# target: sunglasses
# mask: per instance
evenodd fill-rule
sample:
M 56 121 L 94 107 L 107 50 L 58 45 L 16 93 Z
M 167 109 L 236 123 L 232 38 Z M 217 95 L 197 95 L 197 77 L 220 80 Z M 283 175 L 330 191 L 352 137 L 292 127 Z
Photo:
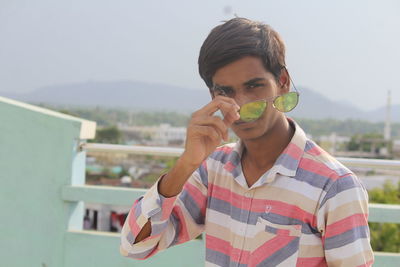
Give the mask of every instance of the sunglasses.
M 272 103 L 272 106 L 277 110 L 281 112 L 289 112 L 294 109 L 297 105 L 299 100 L 299 94 L 289 74 L 288 76 L 295 91 L 289 92 L 285 94 L 255 101 L 250 102 L 245 104 L 241 106 L 239 110 L 240 120 L 247 122 L 255 121 L 261 117 L 267 107 L 267 103 Z M 221 94 L 227 96 L 223 90 Z M 286 67 L 282 65 L 282 69 L 286 69 Z
M 247 103 L 241 106 L 239 111 L 240 119 L 245 122 L 249 122 L 254 121 L 261 117 L 267 107 L 267 103 L 272 103 L 272 106 L 276 109 L 281 112 L 288 112 L 292 110 L 297 106 L 299 99 L 299 94 L 296 89 L 296 92 L 289 92 L 285 94 L 279 96 L 275 96 L 270 98 L 259 100 Z

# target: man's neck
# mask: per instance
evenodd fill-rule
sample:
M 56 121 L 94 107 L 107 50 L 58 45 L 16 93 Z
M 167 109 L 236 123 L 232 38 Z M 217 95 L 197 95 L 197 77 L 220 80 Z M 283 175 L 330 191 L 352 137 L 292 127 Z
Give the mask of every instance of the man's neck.
M 294 134 L 294 127 L 291 126 L 286 117 L 282 119 L 278 120 L 276 124 L 271 131 L 264 135 L 259 138 L 250 140 L 243 140 L 244 148 L 243 155 L 243 160 L 250 162 L 252 166 L 261 169 L 270 168 L 274 163 L 290 142 Z

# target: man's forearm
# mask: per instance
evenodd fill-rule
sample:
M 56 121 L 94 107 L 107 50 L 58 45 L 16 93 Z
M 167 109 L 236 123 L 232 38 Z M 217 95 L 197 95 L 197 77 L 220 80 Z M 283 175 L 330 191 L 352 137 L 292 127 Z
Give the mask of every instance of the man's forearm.
M 150 219 L 143 227 L 141 231 L 140 231 L 135 240 L 134 243 L 135 244 L 150 236 L 151 232 L 151 226 Z
M 198 166 L 194 166 L 186 163 L 184 158 L 179 158 L 177 162 L 173 168 L 158 182 L 158 193 L 167 198 L 175 196 L 179 194 L 182 190 L 184 185 L 192 173 L 196 170 Z M 150 219 L 143 227 L 137 236 L 134 243 L 135 244 L 150 236 L 151 234 L 151 224 Z
M 158 192 L 163 196 L 167 198 L 175 196 L 179 194 L 182 190 L 184 185 L 188 179 L 191 175 L 199 166 L 195 166 L 188 163 L 187 162 L 184 156 L 181 156 L 178 160 L 174 167 L 159 181 L 158 188 Z

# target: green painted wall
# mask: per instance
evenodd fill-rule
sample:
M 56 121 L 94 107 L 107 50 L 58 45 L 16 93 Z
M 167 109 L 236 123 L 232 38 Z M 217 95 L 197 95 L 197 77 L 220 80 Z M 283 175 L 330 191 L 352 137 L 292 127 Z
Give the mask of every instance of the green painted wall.
M 119 250 L 120 239 L 119 234 L 98 233 L 94 232 L 85 231 L 81 232 L 70 232 L 66 234 L 65 261 L 65 267 L 74 267 L 78 266 L 93 267 L 105 266 L 130 267 L 180 267 L 203 267 L 204 263 L 205 249 L 202 241 L 195 240 L 173 247 L 161 252 L 146 260 L 135 260 L 121 256 Z
M 84 183 L 84 173 L 82 169 L 84 165 L 84 152 L 77 152 L 77 144 L 79 140 L 82 124 L 79 120 L 56 114 L 21 103 L 11 101 L 1 98 L 0 103 L 0 207 L 1 212 L 0 229 L 0 265 L 16 267 L 21 266 L 63 266 L 64 254 L 65 232 L 70 221 L 70 213 L 74 213 L 76 219 L 83 211 L 82 204 L 64 202 L 61 197 L 61 190 L 63 186 L 70 185 L 74 180 L 76 184 Z M 79 227 L 78 220 L 72 221 L 71 226 Z

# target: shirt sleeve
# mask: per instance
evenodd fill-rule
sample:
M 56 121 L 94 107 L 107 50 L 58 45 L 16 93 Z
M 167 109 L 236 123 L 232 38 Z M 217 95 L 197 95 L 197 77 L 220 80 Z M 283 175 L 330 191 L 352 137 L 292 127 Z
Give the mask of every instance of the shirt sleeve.
M 162 175 L 158 182 L 153 185 L 145 195 L 136 200 L 132 207 L 122 228 L 121 235 L 120 253 L 124 256 L 135 259 L 145 259 L 150 257 L 158 252 L 174 245 L 183 243 L 195 238 L 204 231 L 204 225 L 207 195 L 207 176 L 205 164 L 204 162 L 201 167 L 194 172 L 185 184 L 181 193 L 174 197 L 166 198 L 159 194 L 158 189 L 158 183 L 163 177 Z M 149 219 L 151 223 L 151 232 L 150 236 L 133 245 L 136 237 Z
M 374 259 L 373 252 L 370 243 L 370 234 L 368 224 L 368 196 L 366 190 L 357 177 L 353 174 L 347 174 L 334 181 L 321 202 L 317 218 L 319 231 L 321 232 L 325 255 L 328 266 L 372 266 Z

